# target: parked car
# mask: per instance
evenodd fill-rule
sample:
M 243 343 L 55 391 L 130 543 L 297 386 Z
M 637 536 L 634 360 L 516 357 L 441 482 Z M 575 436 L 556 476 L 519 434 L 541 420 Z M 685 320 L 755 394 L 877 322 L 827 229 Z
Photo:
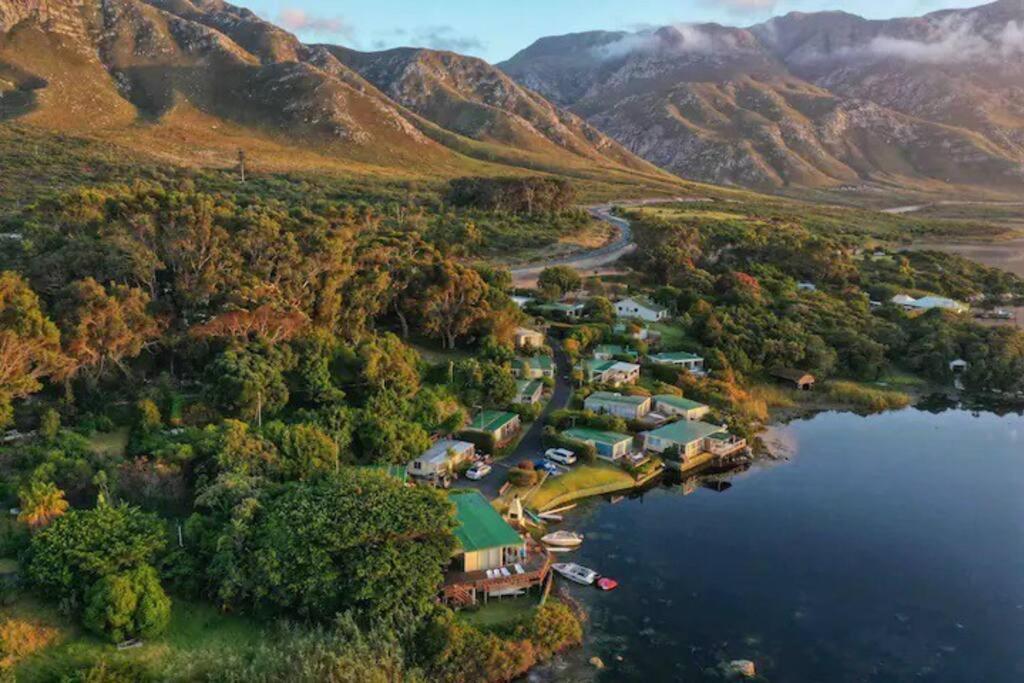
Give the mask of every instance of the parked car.
M 562 448 L 552 448 L 545 451 L 545 456 L 548 460 L 565 465 L 574 465 L 577 461 L 577 456 L 570 450 Z
M 533 462 L 536 471 L 541 472 L 546 472 L 551 476 L 558 476 L 562 474 L 562 472 L 556 464 L 543 458 L 539 458 Z
M 466 478 L 473 480 L 480 480 L 487 476 L 494 469 L 489 465 L 482 462 L 478 462 L 469 469 L 466 474 Z

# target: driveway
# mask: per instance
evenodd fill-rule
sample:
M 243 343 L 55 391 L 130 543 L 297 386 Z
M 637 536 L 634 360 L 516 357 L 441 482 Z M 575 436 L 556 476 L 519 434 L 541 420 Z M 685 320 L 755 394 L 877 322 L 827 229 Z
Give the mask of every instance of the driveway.
M 494 470 L 483 481 L 472 481 L 461 477 L 454 485 L 454 488 L 474 488 L 490 499 L 497 498 L 501 487 L 507 479 L 507 470 L 522 460 L 540 458 L 545 450 L 542 437 L 546 419 L 553 411 L 567 407 L 572 395 L 571 381 L 565 377 L 571 377 L 571 363 L 560 345 L 556 340 L 549 338 L 547 343 L 552 347 L 556 367 L 555 384 L 551 397 L 538 419 L 532 423 L 512 453 L 494 464 Z

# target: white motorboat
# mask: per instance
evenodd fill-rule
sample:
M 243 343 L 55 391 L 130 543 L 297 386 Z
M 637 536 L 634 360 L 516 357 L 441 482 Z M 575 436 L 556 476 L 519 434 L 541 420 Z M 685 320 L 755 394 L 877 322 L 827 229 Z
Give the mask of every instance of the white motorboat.
M 541 520 L 548 522 L 559 522 L 563 521 L 563 516 L 558 514 L 548 512 L 546 513 L 539 513 L 538 516 Z
M 547 545 L 551 546 L 566 547 L 577 547 L 581 545 L 583 541 L 583 535 L 570 531 L 561 530 L 555 532 L 549 533 L 542 537 L 541 541 Z
M 593 585 L 599 575 L 594 571 L 590 569 L 574 563 L 556 563 L 551 566 L 558 574 L 569 580 L 579 584 L 588 586 Z

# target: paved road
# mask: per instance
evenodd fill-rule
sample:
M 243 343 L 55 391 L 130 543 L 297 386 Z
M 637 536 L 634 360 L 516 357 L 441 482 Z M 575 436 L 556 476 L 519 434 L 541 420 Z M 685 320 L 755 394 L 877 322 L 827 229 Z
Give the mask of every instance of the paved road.
M 558 265 L 568 265 L 580 270 L 593 270 L 612 264 L 636 249 L 629 221 L 613 215 L 612 211 L 615 206 L 641 206 L 646 204 L 685 201 L 695 201 L 695 199 L 678 197 L 623 201 L 588 207 L 587 211 L 596 219 L 609 223 L 617 230 L 617 237 L 608 244 L 597 249 L 579 253 L 516 269 L 511 271 L 514 284 L 521 287 L 532 286 L 541 272 L 547 268 Z
M 558 342 L 550 338 L 547 343 L 552 347 L 556 366 L 555 385 L 551 398 L 538 419 L 534 421 L 513 452 L 502 460 L 495 463 L 494 471 L 481 481 L 473 481 L 463 478 L 454 483 L 454 488 L 475 488 L 491 499 L 496 498 L 501 487 L 505 482 L 507 469 L 514 466 L 523 459 L 533 459 L 542 455 L 545 449 L 543 445 L 542 436 L 546 417 L 553 411 L 567 407 L 572 394 L 571 382 L 567 377 L 571 377 L 571 363 Z

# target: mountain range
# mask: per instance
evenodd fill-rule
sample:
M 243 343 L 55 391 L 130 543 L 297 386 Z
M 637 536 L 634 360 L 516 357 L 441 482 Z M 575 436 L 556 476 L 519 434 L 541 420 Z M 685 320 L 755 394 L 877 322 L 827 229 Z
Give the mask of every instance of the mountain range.
M 762 187 L 855 187 L 866 184 L 941 190 L 949 184 L 979 190 L 1017 191 L 1024 175 L 1024 2 L 1004 0 L 972 9 L 939 11 L 915 19 L 869 20 L 843 12 L 793 13 L 743 29 L 714 24 L 669 26 L 634 32 L 594 32 L 543 38 L 499 66 L 521 84 L 574 111 L 642 157 L 680 175 L 712 182 Z
M 226 163 L 242 147 L 253 160 L 281 168 L 300 163 L 310 167 L 335 165 L 362 172 L 443 175 L 475 172 L 493 174 L 526 169 L 674 184 L 678 179 L 634 155 L 576 115 L 519 86 L 503 72 L 479 59 L 415 48 L 367 55 L 331 45 L 310 45 L 245 9 L 215 0 L 0 0 L 0 119 L 40 129 L 95 137 L 189 163 Z
M 869 20 L 841 12 L 793 13 L 745 28 L 684 24 L 633 31 L 600 31 L 543 38 L 498 66 L 450 52 L 410 48 L 365 53 L 337 45 L 307 44 L 250 11 L 218 0 L 0 0 L 0 124 L 74 135 L 141 150 L 181 164 L 228 164 L 240 148 L 269 168 L 334 168 L 362 173 L 443 176 L 544 171 L 586 178 L 678 188 L 675 177 L 772 190 L 885 188 L 1009 195 L 1024 185 L 1024 2 L 1013 0 L 905 19 Z

